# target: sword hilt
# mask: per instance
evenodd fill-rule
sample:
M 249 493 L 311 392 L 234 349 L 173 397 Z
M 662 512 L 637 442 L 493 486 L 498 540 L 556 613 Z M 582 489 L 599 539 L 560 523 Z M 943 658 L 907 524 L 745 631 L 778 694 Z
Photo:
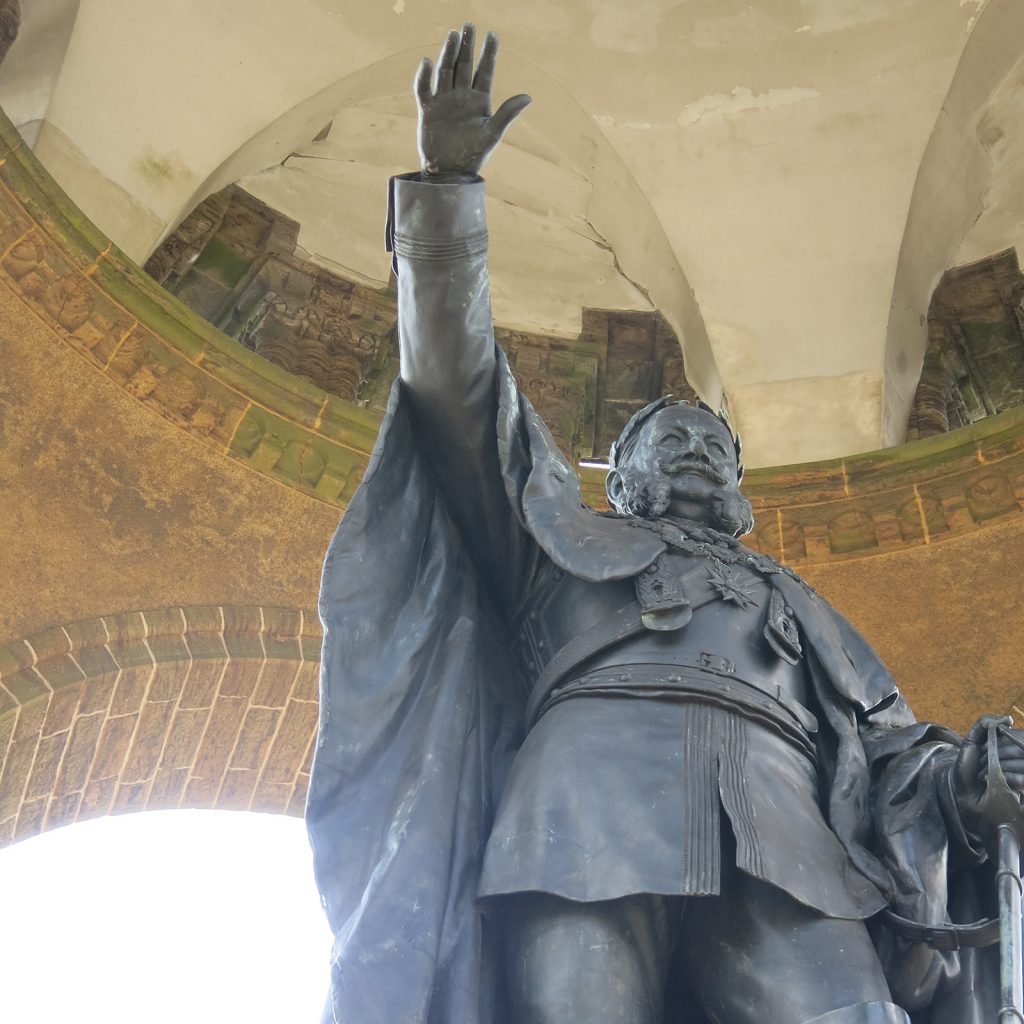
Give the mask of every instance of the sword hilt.
M 987 757 L 985 790 L 979 810 L 981 839 L 993 862 L 998 862 L 1000 845 L 999 834 L 1002 829 L 1010 828 L 1020 845 L 1024 841 L 1024 812 L 1019 795 L 1009 786 L 1001 765 L 998 748 L 1000 735 L 1024 750 L 1024 744 L 1008 727 L 1013 721 L 1004 717 L 986 716 L 986 753 Z

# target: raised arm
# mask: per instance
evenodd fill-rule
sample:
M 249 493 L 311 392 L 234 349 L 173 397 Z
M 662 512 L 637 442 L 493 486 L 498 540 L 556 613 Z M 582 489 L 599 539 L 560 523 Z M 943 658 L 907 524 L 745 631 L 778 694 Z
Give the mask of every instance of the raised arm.
M 489 33 L 475 75 L 473 66 L 474 28 L 466 24 L 461 33 L 451 32 L 443 46 L 433 89 L 431 61 L 424 60 L 416 75 L 421 172 L 394 179 L 391 237 L 397 271 L 401 378 L 412 401 L 442 492 L 475 557 L 498 576 L 515 571 L 518 544 L 508 535 L 517 529 L 510 515 L 499 468 L 496 443 L 495 354 L 486 258 L 487 242 L 483 182 L 478 172 L 515 116 L 529 103 L 529 96 L 518 96 L 508 100 L 491 116 L 490 95 L 498 39 Z
M 433 90 L 431 60 L 424 58 L 417 72 L 414 87 L 418 108 L 418 144 L 422 171 L 395 180 L 393 244 L 399 279 L 399 314 L 402 378 L 420 406 L 441 420 L 451 415 L 452 397 L 466 410 L 492 398 L 493 342 L 486 257 L 487 237 L 481 168 L 515 116 L 531 101 L 525 94 L 508 99 L 492 117 L 489 99 L 498 45 L 496 35 L 488 33 L 475 76 L 473 66 L 475 28 L 467 23 L 461 33 L 449 32 L 440 56 Z

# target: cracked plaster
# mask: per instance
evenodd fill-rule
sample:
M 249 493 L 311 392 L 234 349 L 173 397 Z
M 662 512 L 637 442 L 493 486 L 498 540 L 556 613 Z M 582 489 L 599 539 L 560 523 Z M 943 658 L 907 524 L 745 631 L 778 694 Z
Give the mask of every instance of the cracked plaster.
M 899 420 L 920 361 L 915 331 L 921 299 L 908 300 L 906 322 L 889 315 L 897 277 L 928 281 L 928 272 L 907 268 L 904 232 L 923 157 L 974 19 L 976 35 L 1008 8 L 1001 0 L 772 0 L 755 6 L 740 0 L 645 0 L 621 9 L 593 0 L 524 0 L 512 15 L 487 0 L 467 0 L 465 15 L 503 35 L 503 58 L 495 92 L 530 90 L 536 98 L 488 170 L 494 209 L 496 311 L 506 323 L 574 333 L 579 308 L 598 292 L 627 307 L 643 307 L 645 289 L 682 337 L 689 376 L 711 403 L 725 390 L 735 412 L 749 400 L 801 401 L 794 421 L 814 424 L 813 440 L 790 437 L 790 456 L 814 459 L 844 443 L 871 447 L 899 439 Z M 427 5 L 301 0 L 286 10 L 264 2 L 182 0 L 172 8 L 142 0 L 127 9 L 113 0 L 96 0 L 80 12 L 50 98 L 37 150 L 81 207 L 130 254 L 141 260 L 203 196 L 241 178 L 321 212 L 319 218 L 303 217 L 302 247 L 314 259 L 376 281 L 386 271 L 380 245 L 384 177 L 415 164 L 411 135 L 392 147 L 391 134 L 413 113 L 405 82 L 421 53 L 434 53 L 453 13 Z M 344 172 L 311 167 L 309 142 L 329 120 L 352 108 L 382 116 L 375 128 L 337 142 L 351 144 Z M 882 380 L 882 408 L 871 399 L 856 419 L 874 425 L 853 437 L 844 421 L 822 418 L 824 410 L 845 410 L 849 379 Z M 748 456 L 752 466 L 774 459 L 779 438 L 762 434 L 757 410 L 748 410 Z M 997 203 L 990 217 L 995 235 L 1013 230 L 1018 213 Z M 171 178 L 151 172 L 170 153 Z M 740 352 L 733 336 L 723 323 L 744 331 Z

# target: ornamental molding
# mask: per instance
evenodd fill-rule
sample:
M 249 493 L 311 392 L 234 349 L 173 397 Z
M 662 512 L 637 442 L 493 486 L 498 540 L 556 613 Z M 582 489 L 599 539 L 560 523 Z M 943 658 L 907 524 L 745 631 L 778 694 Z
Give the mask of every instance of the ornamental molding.
M 0 113 L 0 284 L 21 299 L 27 315 L 38 320 L 94 370 L 169 422 L 237 462 L 320 501 L 344 509 L 364 473 L 379 425 L 379 414 L 329 394 L 246 350 L 186 308 L 108 241 L 61 190 L 33 156 L 7 118 Z M 956 431 L 890 449 L 832 461 L 747 471 L 744 487 L 754 506 L 757 526 L 747 542 L 779 560 L 798 567 L 878 555 L 950 540 L 1018 517 L 1024 503 L 1024 408 L 1010 410 Z M 602 471 L 583 468 L 583 497 L 596 507 L 606 507 Z

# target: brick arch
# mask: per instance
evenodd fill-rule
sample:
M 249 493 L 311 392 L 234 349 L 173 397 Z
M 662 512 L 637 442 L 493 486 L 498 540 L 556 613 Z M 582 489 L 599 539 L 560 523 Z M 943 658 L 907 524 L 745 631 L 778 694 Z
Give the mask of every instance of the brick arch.
M 304 610 L 263 607 L 201 606 L 130 612 L 52 628 L 0 649 L 0 846 L 72 822 L 114 813 L 180 807 L 254 810 L 300 815 L 303 808 L 316 725 L 321 629 L 316 615 Z

